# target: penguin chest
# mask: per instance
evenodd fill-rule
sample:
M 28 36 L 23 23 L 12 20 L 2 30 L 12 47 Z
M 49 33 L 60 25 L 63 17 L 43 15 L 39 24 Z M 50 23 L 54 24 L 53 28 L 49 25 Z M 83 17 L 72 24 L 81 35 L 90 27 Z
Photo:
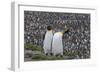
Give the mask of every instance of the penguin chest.
M 63 48 L 62 39 L 62 35 L 58 33 L 56 33 L 53 38 L 52 49 L 53 53 L 54 53 L 58 54 L 63 52 Z
M 44 42 L 44 46 L 43 46 L 45 50 L 49 49 L 50 51 L 51 47 L 51 46 L 53 34 L 52 32 L 47 32 L 45 36 Z

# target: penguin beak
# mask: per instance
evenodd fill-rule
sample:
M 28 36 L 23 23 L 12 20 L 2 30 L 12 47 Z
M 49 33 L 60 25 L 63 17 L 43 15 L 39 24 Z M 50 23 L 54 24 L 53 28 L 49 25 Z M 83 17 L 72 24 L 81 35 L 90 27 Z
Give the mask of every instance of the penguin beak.
M 64 32 L 64 34 L 69 32 L 69 29 L 66 29 Z
M 65 27 L 65 29 L 63 33 L 64 33 L 64 34 L 69 32 L 69 28 L 65 25 L 64 29 Z

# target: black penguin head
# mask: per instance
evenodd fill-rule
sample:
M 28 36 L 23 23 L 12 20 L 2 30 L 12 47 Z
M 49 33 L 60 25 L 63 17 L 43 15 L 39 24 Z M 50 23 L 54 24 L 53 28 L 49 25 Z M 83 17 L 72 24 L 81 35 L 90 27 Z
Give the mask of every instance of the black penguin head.
M 67 25 L 65 25 L 63 33 L 64 34 L 69 32 L 69 27 L 68 29 Z
M 69 32 L 69 29 L 68 29 L 64 31 L 64 34 Z
M 50 30 L 48 31 L 52 30 L 52 27 L 51 26 L 47 26 L 47 30 Z

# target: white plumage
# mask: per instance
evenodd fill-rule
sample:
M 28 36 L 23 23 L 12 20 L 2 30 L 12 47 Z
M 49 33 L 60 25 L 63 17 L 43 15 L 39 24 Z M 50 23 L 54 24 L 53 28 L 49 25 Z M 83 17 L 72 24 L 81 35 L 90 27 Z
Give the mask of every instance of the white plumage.
M 62 39 L 63 33 L 61 32 L 56 32 L 53 37 L 52 46 L 52 54 L 55 55 L 59 55 L 57 54 L 63 55 L 63 48 Z
M 47 53 L 50 54 L 51 52 L 51 46 L 52 42 L 53 34 L 52 30 L 50 30 L 46 32 L 44 41 L 43 50 L 44 48 L 44 53 L 47 54 Z

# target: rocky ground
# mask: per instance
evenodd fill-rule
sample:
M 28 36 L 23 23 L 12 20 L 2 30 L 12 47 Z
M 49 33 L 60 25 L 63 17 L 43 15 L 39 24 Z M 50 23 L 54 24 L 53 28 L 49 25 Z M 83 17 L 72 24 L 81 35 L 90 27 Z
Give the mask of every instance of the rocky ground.
M 43 40 L 44 40 L 43 36 L 44 36 L 46 32 L 46 28 L 49 24 L 50 25 L 53 27 L 54 33 L 58 31 L 63 31 L 66 25 L 69 29 L 69 33 L 65 34 L 63 37 L 64 53 L 64 54 L 63 58 L 55 58 L 58 59 L 85 59 L 90 58 L 90 14 L 86 14 L 72 13 L 62 13 L 50 12 L 46 12 L 30 11 L 24 11 L 24 43 L 25 47 L 24 45 L 25 51 L 25 61 L 34 60 L 36 59 L 32 56 L 36 56 L 35 55 L 31 53 L 34 53 L 37 51 L 31 50 L 30 50 L 31 54 L 31 55 L 27 54 L 27 53 L 29 50 L 29 48 L 32 45 L 34 45 L 38 46 L 42 48 L 43 46 Z M 26 44 L 31 44 L 29 47 L 28 47 L 27 48 Z M 42 53 L 43 54 L 39 54 L 41 55 L 45 57 L 46 56 Z M 55 57 L 51 58 L 49 59 L 54 59 Z M 39 49 L 38 51 L 40 51 Z M 46 59 L 48 59 L 47 57 Z

